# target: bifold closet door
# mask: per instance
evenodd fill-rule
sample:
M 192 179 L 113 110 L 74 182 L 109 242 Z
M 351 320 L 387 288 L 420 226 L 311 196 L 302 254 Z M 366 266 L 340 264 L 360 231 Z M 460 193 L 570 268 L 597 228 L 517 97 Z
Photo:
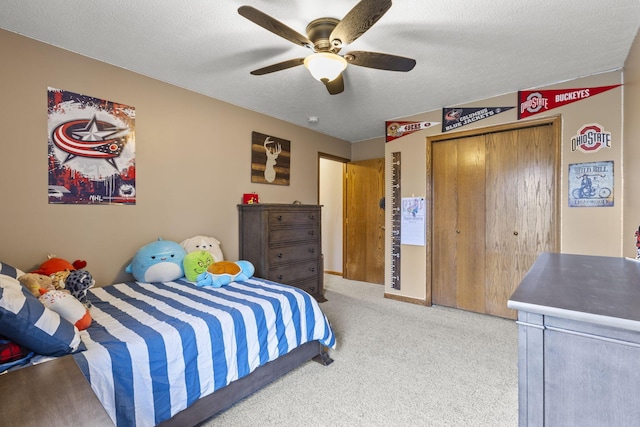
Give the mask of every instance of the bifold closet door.
M 495 133 L 486 135 L 486 179 L 487 183 L 486 200 L 487 219 L 486 224 L 486 313 L 502 317 L 515 318 L 518 313 L 506 307 L 506 302 L 540 253 L 555 250 L 556 245 L 555 226 L 555 187 L 554 183 L 555 165 L 555 143 L 552 125 L 541 125 L 533 127 Z
M 557 151 L 554 127 L 550 123 L 533 127 L 499 131 L 492 133 L 433 142 L 431 147 L 433 215 L 432 248 L 432 304 L 454 307 L 514 319 L 517 314 L 506 306 L 508 299 L 539 254 L 545 251 L 555 251 L 557 246 L 555 172 Z
M 485 274 L 485 149 L 484 136 L 474 136 L 453 140 L 439 142 L 432 144 L 433 202 L 433 215 L 434 219 L 433 240 L 432 299 L 433 304 L 455 307 L 478 312 L 485 312 L 484 278 Z

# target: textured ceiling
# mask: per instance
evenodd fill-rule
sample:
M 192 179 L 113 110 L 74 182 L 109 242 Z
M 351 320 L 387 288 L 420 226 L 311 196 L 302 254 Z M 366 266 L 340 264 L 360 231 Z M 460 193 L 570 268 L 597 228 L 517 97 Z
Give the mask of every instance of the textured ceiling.
M 20 34 L 239 106 L 352 142 L 384 136 L 384 121 L 513 92 L 622 68 L 640 24 L 640 0 L 547 0 L 525 1 L 501 0 L 396 0 L 390 10 L 367 32 L 342 51 L 361 50 L 388 53 L 415 58 L 418 64 L 409 73 L 384 71 L 349 65 L 344 75 L 345 92 L 333 96 L 301 66 L 261 76 L 250 75 L 249 71 L 279 62 L 308 55 L 310 51 L 273 34 L 237 14 L 238 6 L 250 5 L 273 17 L 302 34 L 310 21 L 322 17 L 343 18 L 358 0 L 192 0 L 179 2 L 174 0 L 1 0 L 0 5 L 0 28 Z M 307 119 L 313 115 L 319 122 L 311 125 Z

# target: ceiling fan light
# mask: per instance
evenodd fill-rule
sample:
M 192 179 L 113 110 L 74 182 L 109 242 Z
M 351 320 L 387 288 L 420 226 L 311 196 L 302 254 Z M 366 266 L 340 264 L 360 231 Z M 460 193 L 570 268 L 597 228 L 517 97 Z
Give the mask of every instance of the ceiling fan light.
M 304 59 L 304 65 L 309 70 L 313 77 L 319 81 L 331 81 L 338 77 L 347 65 L 347 61 L 342 57 L 336 54 L 325 52 L 320 52 L 310 55 Z

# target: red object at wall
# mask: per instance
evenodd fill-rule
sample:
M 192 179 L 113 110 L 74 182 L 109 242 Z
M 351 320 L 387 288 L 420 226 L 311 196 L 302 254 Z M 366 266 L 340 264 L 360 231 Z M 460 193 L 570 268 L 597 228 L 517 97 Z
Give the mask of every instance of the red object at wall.
M 243 195 L 243 203 L 246 204 L 255 204 L 259 203 L 259 198 L 258 194 L 254 193 L 246 193 L 244 194 Z

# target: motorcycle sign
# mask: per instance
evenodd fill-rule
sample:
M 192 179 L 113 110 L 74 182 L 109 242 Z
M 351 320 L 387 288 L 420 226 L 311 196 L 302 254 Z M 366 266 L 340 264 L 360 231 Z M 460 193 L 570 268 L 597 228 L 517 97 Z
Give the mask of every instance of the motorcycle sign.
M 613 161 L 569 164 L 569 207 L 606 207 L 614 205 L 613 195 L 614 183 Z

